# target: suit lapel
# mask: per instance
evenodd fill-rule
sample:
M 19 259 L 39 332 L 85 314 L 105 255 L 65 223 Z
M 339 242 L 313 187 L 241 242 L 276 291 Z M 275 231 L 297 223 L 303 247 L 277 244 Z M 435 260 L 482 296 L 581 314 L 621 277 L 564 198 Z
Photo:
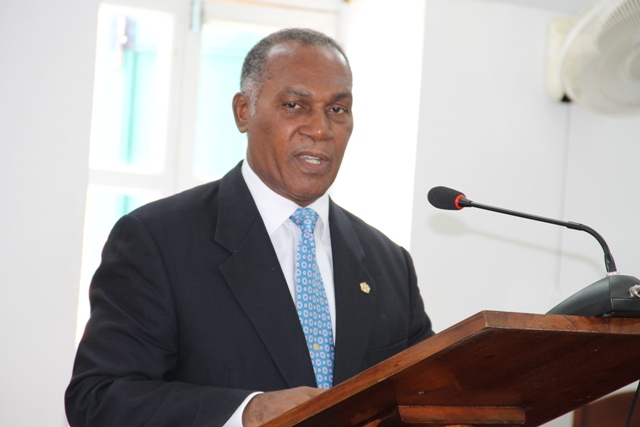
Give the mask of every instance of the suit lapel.
M 361 245 L 344 211 L 331 201 L 330 206 L 330 222 L 336 302 L 336 343 L 334 377 L 334 384 L 340 383 L 360 372 L 367 349 L 369 340 L 373 327 L 377 294 L 375 281 L 368 273 L 364 267 L 363 262 L 365 255 Z M 362 292 L 360 285 L 364 281 L 370 288 L 369 293 Z
M 232 256 L 220 266 L 220 271 L 268 350 L 289 387 L 294 387 L 302 385 L 315 386 L 314 375 L 304 337 L 293 302 L 278 260 L 263 222 L 242 176 L 239 165 L 221 181 L 219 213 L 216 228 L 215 241 L 230 251 Z

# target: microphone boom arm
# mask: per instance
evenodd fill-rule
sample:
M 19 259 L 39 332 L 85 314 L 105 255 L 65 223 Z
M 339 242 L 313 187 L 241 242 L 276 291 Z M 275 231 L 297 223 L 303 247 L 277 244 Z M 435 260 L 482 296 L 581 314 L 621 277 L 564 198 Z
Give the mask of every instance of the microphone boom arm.
M 474 202 L 466 198 L 459 198 L 456 202 L 462 207 L 474 207 L 476 208 L 528 219 L 566 227 L 570 229 L 583 231 L 593 236 L 599 243 L 603 249 L 605 265 L 607 272 L 607 276 L 618 274 L 615 262 L 607 244 L 602 236 L 592 228 L 582 224 L 568 221 L 563 221 L 501 208 Z
M 548 312 L 549 314 L 614 317 L 635 317 L 640 318 L 640 280 L 634 277 L 618 274 L 614 261 L 608 246 L 600 234 L 591 228 L 582 224 L 557 220 L 505 209 L 473 202 L 466 198 L 465 194 L 453 189 L 441 186 L 432 188 L 428 195 L 429 202 L 436 208 L 450 210 L 460 210 L 466 207 L 474 207 L 495 212 L 565 227 L 570 229 L 584 231 L 593 236 L 600 244 L 603 250 L 607 272 L 606 277 L 586 287 L 563 301 Z

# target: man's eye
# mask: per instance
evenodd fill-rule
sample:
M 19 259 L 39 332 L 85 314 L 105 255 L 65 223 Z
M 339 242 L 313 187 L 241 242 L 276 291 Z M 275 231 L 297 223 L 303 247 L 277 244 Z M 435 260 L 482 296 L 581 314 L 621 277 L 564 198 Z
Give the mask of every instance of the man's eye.
M 297 103 L 286 103 L 284 104 L 287 108 L 294 109 L 298 108 L 301 106 Z
M 348 111 L 344 108 L 340 107 L 332 107 L 331 110 L 332 112 L 337 114 L 341 113 L 345 113 Z

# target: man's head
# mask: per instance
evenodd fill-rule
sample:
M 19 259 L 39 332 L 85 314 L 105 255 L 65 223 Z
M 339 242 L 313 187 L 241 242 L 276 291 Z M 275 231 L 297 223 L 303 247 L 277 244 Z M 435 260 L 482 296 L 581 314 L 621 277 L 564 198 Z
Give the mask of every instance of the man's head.
M 345 55 L 335 41 L 320 33 L 311 30 L 291 29 L 275 33 L 262 40 L 252 49 L 245 60 L 241 80 L 241 92 L 234 96 L 233 109 L 238 129 L 248 134 L 247 162 L 264 183 L 277 193 L 303 206 L 310 204 L 326 192 L 335 179 L 353 128 L 351 83 L 351 71 Z
M 245 58 L 241 72 L 240 85 L 241 92 L 253 102 L 252 108 L 255 108 L 255 102 L 260 90 L 261 85 L 268 77 L 265 72 L 272 48 L 277 45 L 290 42 L 297 42 L 304 45 L 313 47 L 333 49 L 339 52 L 344 58 L 348 66 L 349 63 L 347 56 L 337 42 L 323 33 L 314 30 L 303 28 L 290 28 L 275 32 L 264 38 L 251 49 Z

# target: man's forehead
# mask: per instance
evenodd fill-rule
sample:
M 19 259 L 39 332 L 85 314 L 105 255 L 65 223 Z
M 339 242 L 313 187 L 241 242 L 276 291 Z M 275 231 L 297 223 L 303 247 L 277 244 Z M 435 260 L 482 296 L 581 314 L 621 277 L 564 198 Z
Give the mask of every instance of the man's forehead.
M 278 92 L 288 91 L 291 95 L 296 93 L 301 96 L 312 96 L 312 93 L 303 93 L 307 88 L 308 78 L 317 73 L 320 65 L 324 71 L 323 75 L 326 82 L 333 80 L 340 85 L 344 85 L 345 88 L 338 91 L 347 93 L 346 97 L 351 98 L 352 74 L 348 63 L 342 54 L 332 46 L 318 46 L 308 45 L 297 42 L 283 42 L 272 47 L 268 55 L 268 60 L 264 75 L 264 82 L 269 81 L 275 78 L 280 82 Z M 299 81 L 299 87 L 292 81 L 277 79 L 278 76 L 282 77 L 283 73 L 290 77 L 297 74 Z M 333 68 L 334 72 L 329 71 L 332 67 L 328 64 L 336 64 L 335 60 L 341 64 L 341 70 Z M 346 94 L 336 93 L 335 97 L 344 98 Z M 292 70 L 300 70 L 298 72 L 288 73 Z M 280 86 L 284 82 L 286 87 Z M 294 68 L 289 67 L 295 64 Z
M 291 42 L 286 42 L 284 43 L 280 43 L 272 46 L 268 52 L 267 57 L 270 59 L 276 56 L 287 54 L 291 54 L 296 46 Z M 297 42 L 296 45 L 301 46 Z
M 313 52 L 325 55 L 327 58 L 334 57 L 342 62 L 350 73 L 350 68 L 346 59 L 340 51 L 333 47 L 328 45 L 327 46 L 321 45 L 318 46 L 305 44 L 297 41 L 285 41 L 272 46 L 269 50 L 267 56 L 269 62 L 275 59 L 288 57 L 291 58 L 300 55 L 304 55 Z
M 280 91 L 280 95 L 285 97 L 290 96 L 302 98 L 313 98 L 315 94 L 311 91 L 304 88 L 289 87 L 285 87 Z M 353 98 L 352 94 L 350 90 L 346 91 L 343 91 L 332 94 L 331 99 L 332 101 L 345 100 L 352 100 Z

